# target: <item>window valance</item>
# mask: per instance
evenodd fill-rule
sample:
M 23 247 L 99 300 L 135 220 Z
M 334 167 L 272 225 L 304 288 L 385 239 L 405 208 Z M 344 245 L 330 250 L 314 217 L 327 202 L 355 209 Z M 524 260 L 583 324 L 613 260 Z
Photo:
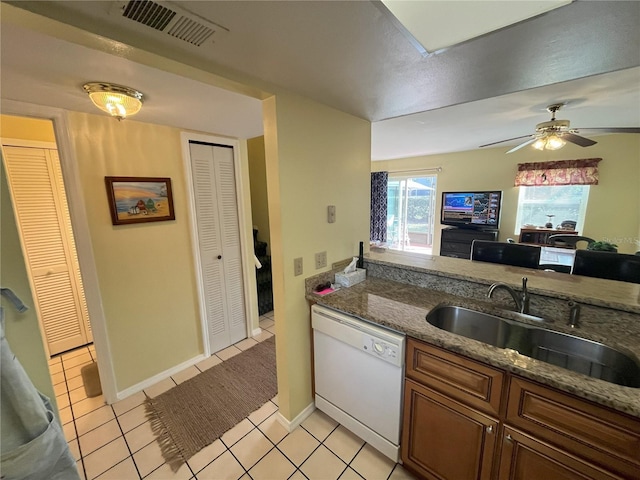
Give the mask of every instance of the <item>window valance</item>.
M 599 158 L 568 160 L 544 162 L 537 162 L 518 164 L 518 171 L 515 178 L 515 186 L 569 185 L 597 185 L 599 180 L 598 173 L 598 163 L 603 159 Z

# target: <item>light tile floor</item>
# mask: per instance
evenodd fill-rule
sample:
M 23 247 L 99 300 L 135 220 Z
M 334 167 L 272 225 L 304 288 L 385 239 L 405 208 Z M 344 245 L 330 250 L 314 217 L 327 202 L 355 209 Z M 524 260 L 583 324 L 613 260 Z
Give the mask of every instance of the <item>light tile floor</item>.
M 121 480 L 157 479 L 212 480 L 232 479 L 253 480 L 333 480 L 337 479 L 398 480 L 414 478 L 401 466 L 389 460 L 329 417 L 317 410 L 292 432 L 288 432 L 276 419 L 277 397 L 268 402 L 213 443 L 196 454 L 176 472 L 172 472 L 164 460 L 146 417 L 143 402 L 146 395 L 140 392 L 112 405 L 106 405 L 102 396 L 87 399 L 79 370 L 96 358 L 93 345 L 55 356 L 50 361 L 50 368 L 64 432 L 77 463 L 81 478 Z M 187 369 L 144 390 L 151 398 L 275 334 L 273 312 L 260 316 L 260 323 L 263 333 L 254 339 L 246 339 Z

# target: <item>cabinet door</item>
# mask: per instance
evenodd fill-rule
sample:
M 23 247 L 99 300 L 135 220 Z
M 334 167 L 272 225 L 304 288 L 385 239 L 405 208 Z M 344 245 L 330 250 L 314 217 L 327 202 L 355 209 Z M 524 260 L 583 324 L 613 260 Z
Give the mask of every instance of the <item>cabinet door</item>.
M 402 451 L 402 459 L 406 466 L 428 479 L 449 480 L 484 480 L 490 478 L 496 442 L 497 421 L 475 410 L 447 398 L 410 380 L 405 380 L 405 386 Z
M 550 445 L 537 440 L 514 429 L 505 426 L 500 459 L 498 480 L 600 480 L 621 479 L 622 477 L 615 476 L 611 473 L 601 469 Z

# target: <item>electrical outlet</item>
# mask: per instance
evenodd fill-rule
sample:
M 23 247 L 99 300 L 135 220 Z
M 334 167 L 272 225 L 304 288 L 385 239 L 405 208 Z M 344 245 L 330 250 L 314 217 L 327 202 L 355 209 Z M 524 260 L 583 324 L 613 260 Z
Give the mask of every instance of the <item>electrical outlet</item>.
M 324 252 L 316 253 L 315 256 L 315 268 L 318 269 L 325 267 L 326 267 L 327 263 L 327 254 L 325 250 Z
M 294 276 L 297 276 L 302 275 L 303 271 L 303 261 L 302 257 L 299 257 L 294 259 Z

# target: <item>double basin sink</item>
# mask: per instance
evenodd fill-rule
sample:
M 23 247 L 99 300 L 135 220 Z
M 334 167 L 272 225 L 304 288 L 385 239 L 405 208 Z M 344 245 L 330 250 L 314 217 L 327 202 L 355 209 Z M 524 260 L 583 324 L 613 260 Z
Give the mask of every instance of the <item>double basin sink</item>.
M 442 305 L 433 309 L 426 317 L 428 323 L 443 330 L 501 348 L 515 350 L 525 356 L 589 376 L 627 387 L 640 388 L 640 363 L 632 357 L 606 345 L 594 341 L 548 329 L 508 320 L 497 316 L 456 306 Z

